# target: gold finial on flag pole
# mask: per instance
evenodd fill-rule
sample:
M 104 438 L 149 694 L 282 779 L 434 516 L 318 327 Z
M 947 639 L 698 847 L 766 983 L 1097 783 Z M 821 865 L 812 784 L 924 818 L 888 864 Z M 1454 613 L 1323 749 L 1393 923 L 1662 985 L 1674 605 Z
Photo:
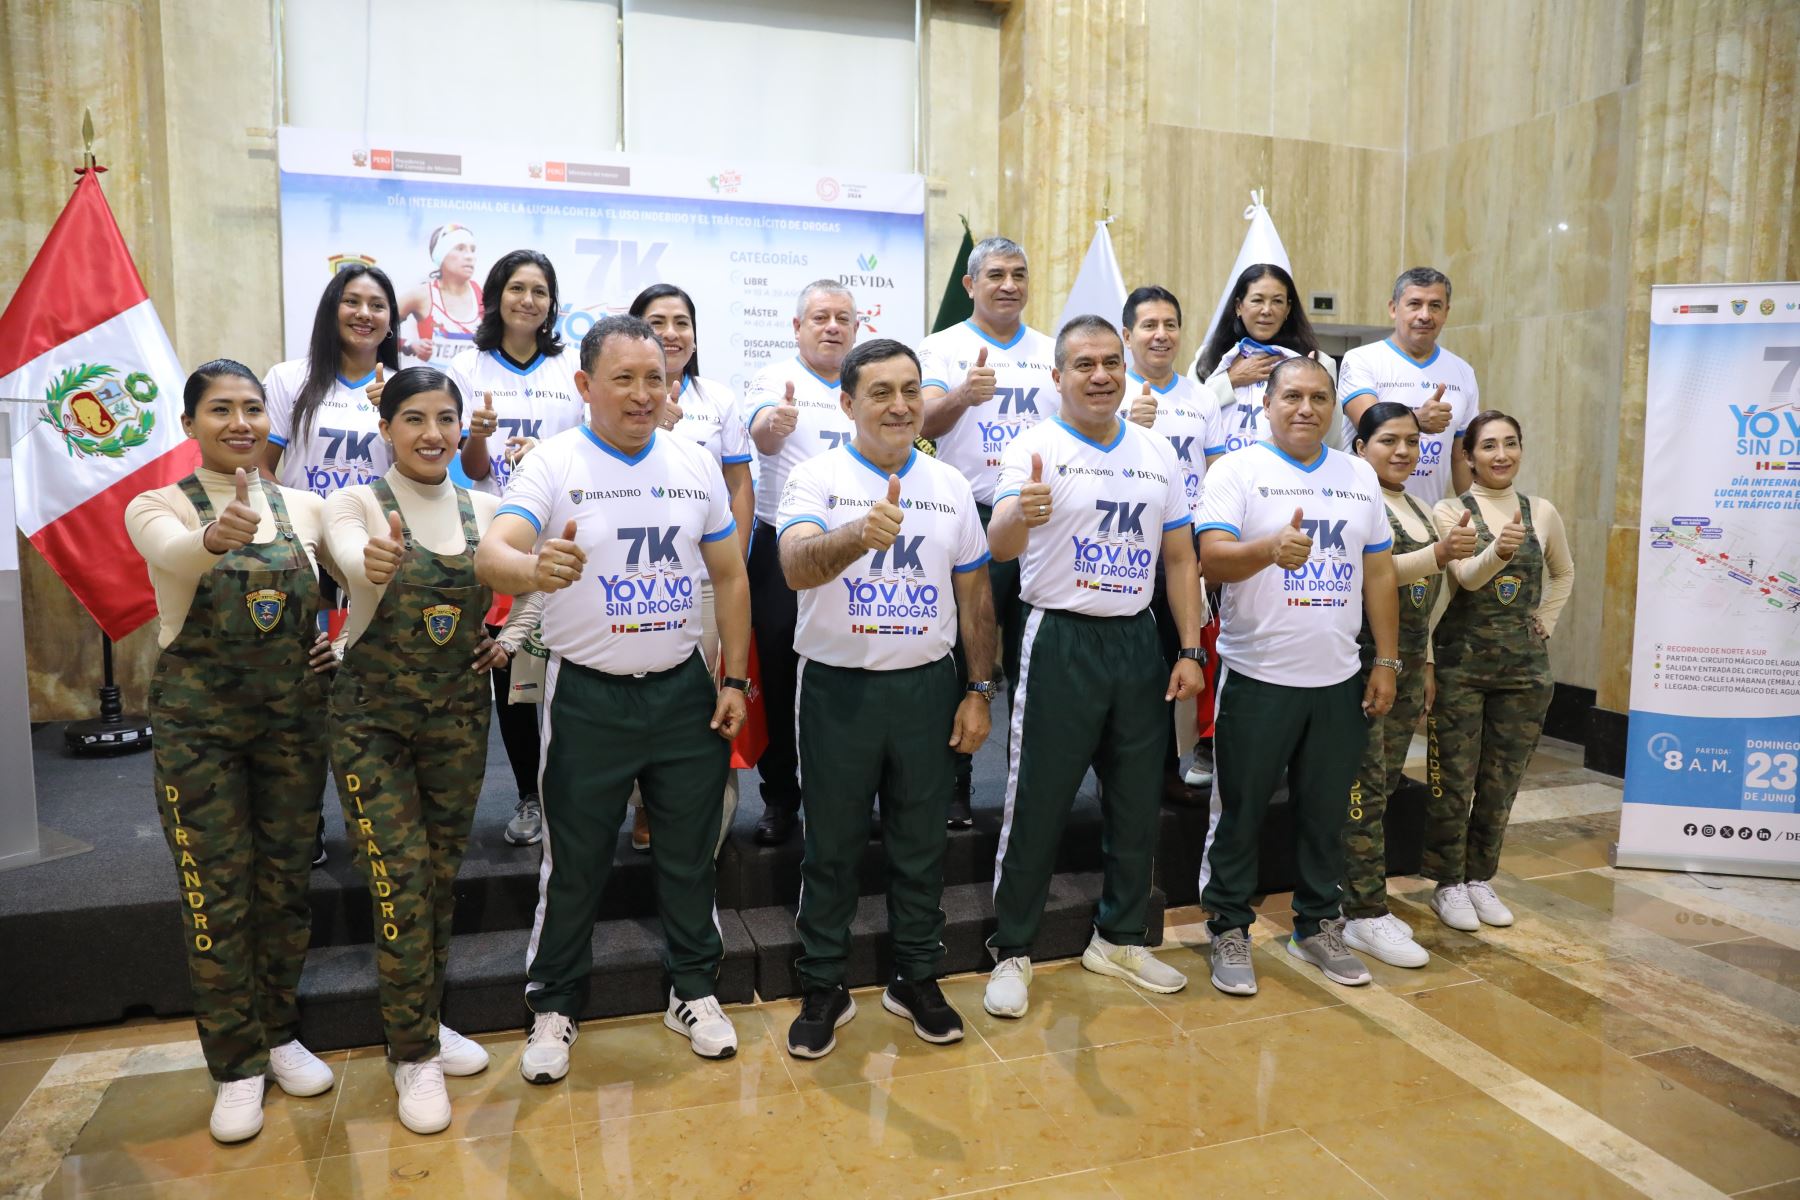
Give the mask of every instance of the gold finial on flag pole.
M 1112 187 L 1112 180 L 1109 174 L 1104 181 L 1103 194 L 1103 223 L 1109 223 L 1113 218 L 1110 203 L 1110 198 Z
M 84 117 L 82 127 L 82 133 L 84 144 L 83 165 L 75 170 L 78 176 L 92 172 L 96 174 L 103 172 L 107 169 L 99 166 L 93 151 L 95 133 L 90 109 L 84 108 Z

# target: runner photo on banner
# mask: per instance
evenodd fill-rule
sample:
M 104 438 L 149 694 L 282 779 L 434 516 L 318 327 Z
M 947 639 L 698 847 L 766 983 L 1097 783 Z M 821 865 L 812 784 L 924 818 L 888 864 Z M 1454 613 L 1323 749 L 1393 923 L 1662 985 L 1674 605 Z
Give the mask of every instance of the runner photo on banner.
M 1652 291 L 1638 579 L 1625 785 L 1616 865 L 1800 878 L 1800 535 L 1800 283 L 1657 286 Z
M 526 248 L 543 251 L 556 266 L 562 301 L 557 331 L 572 344 L 603 316 L 623 313 L 640 290 L 654 283 L 676 283 L 695 298 L 705 374 L 740 391 L 767 362 L 793 354 L 794 299 L 808 282 L 832 277 L 851 289 L 861 318 L 860 334 L 917 343 L 924 336 L 924 178 L 920 175 L 617 155 L 584 164 L 547 147 L 460 144 L 284 126 L 279 141 L 284 338 L 289 356 L 303 355 L 320 288 L 333 272 L 350 263 L 371 263 L 386 271 L 401 293 L 400 335 L 407 360 L 441 366 L 471 342 L 482 313 L 480 287 L 490 265 L 509 251 Z

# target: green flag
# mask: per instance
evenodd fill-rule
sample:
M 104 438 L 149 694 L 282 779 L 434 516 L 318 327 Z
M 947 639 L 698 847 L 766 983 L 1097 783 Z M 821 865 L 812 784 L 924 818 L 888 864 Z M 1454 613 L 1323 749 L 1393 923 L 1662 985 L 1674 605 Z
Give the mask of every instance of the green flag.
M 967 217 L 962 216 L 964 233 L 954 264 L 949 276 L 932 330 L 935 333 L 972 317 L 972 299 L 962 285 L 962 277 L 967 274 L 968 263 L 974 244 Z

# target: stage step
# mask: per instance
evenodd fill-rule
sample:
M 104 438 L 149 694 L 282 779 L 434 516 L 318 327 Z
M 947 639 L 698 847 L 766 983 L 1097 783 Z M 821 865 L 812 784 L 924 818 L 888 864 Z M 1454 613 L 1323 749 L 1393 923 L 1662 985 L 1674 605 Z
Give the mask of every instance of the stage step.
M 472 1033 L 528 1028 L 530 1017 L 523 998 L 529 930 L 505 930 L 457 936 L 452 945 L 443 1019 L 459 1032 Z M 316 949 L 309 953 L 300 988 L 301 1038 L 310 1048 L 321 1050 L 382 1044 L 374 946 L 362 944 Z M 588 997 L 580 1015 L 584 1019 L 663 1011 L 668 999 L 662 961 L 663 938 L 660 923 L 653 919 L 603 921 L 595 927 L 592 942 L 594 964 L 588 976 Z M 717 993 L 722 1003 L 745 1003 L 754 1000 L 755 949 L 738 913 L 718 913 L 724 948 Z
M 1079 956 L 1090 938 L 1103 877 L 1096 873 L 1055 875 L 1032 955 L 1037 962 Z M 990 970 L 994 962 L 985 945 L 994 927 L 991 884 L 964 884 L 946 888 L 943 899 L 945 918 L 943 975 Z M 779 906 L 744 910 L 740 914 L 756 947 L 757 990 L 764 1000 L 799 995 L 800 988 L 793 966 L 800 947 L 793 909 Z M 846 983 L 853 988 L 886 982 L 892 967 L 884 896 L 866 895 L 860 899 L 851 929 L 852 940 Z M 1153 889 L 1148 917 L 1149 943 L 1161 945 L 1165 898 Z

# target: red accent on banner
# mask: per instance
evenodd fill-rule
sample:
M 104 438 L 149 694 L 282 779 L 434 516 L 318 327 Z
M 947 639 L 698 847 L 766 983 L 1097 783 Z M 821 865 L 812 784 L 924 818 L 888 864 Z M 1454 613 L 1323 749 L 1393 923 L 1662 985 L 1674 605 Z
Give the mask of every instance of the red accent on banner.
M 124 512 L 130 501 L 142 492 L 171 484 L 189 474 L 199 462 L 199 443 L 189 440 L 144 466 L 39 530 L 30 540 L 109 637 L 119 640 L 156 616 L 155 597 L 143 559 L 132 549 L 124 534 Z
M 753 638 L 748 646 L 747 677 L 751 682 L 750 692 L 746 699 L 746 720 L 732 746 L 731 766 L 736 769 L 747 769 L 755 766 L 768 744 L 767 719 L 763 698 L 759 662 Z M 722 668 L 723 658 L 722 653 L 720 657 Z
M 393 171 L 393 151 L 386 149 L 371 149 L 370 169 L 381 171 Z
M 48 351 L 146 301 L 146 291 L 100 187 L 96 173 L 82 175 L 71 198 L 53 226 L 0 319 L 0 377 L 7 376 Z

